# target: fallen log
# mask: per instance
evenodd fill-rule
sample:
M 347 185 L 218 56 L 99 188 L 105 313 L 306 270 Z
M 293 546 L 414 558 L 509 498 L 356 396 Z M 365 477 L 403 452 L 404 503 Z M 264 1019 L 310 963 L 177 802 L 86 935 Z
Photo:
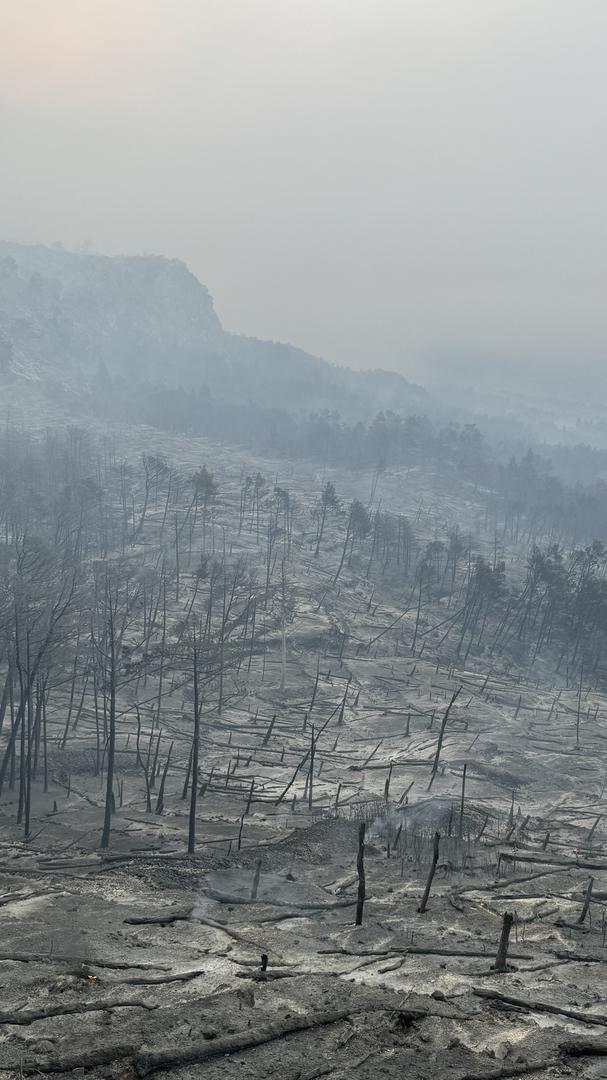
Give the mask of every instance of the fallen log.
M 520 998 L 508 995 L 489 989 L 473 987 L 473 993 L 477 996 L 497 1001 L 533 1012 L 544 1012 L 564 1016 L 582 1023 L 607 1027 L 607 1016 L 576 1010 L 571 1010 L 542 1001 Z
M 578 922 L 575 923 L 558 917 L 554 924 L 556 927 L 574 930 L 580 933 L 585 934 L 589 933 L 590 929 L 582 925 Z
M 554 954 L 557 958 L 569 961 L 570 962 L 593 963 L 607 963 L 607 957 L 596 956 L 577 953 L 573 953 L 564 951 L 555 951 Z
M 43 891 L 37 891 L 8 893 L 0 897 L 0 908 L 11 904 L 30 900 L 36 898 L 55 895 L 54 890 L 45 890 Z
M 289 1035 L 333 1024 L 349 1018 L 352 1014 L 351 1009 L 343 1009 L 290 1018 L 286 1021 L 277 1022 L 255 1030 L 248 1030 L 200 1043 L 195 1043 L 179 1051 L 155 1051 L 141 1052 L 135 1056 L 134 1063 L 139 1076 L 144 1077 L 157 1070 L 201 1062 L 212 1058 L 230 1055 L 275 1041 Z
M 102 860 L 97 856 L 92 858 L 84 859 L 85 858 L 48 860 L 44 859 L 39 861 L 38 867 L 41 872 L 66 869 L 95 869 L 100 868 L 102 864 Z M 121 857 L 125 859 L 129 857 L 125 855 Z
M 487 885 L 482 885 L 468 886 L 457 891 L 459 896 L 469 892 L 484 891 L 498 891 L 509 887 L 516 884 L 520 884 L 546 876 L 561 873 L 561 867 L 545 870 L 530 874 L 508 878 L 502 878 L 498 881 Z
M 18 1010 L 14 1012 L 0 1012 L 0 1025 L 27 1025 L 36 1021 L 52 1017 L 110 1010 L 115 1008 L 136 1007 L 151 1010 L 158 1008 L 158 1004 L 132 999 L 107 999 L 96 1001 L 57 1005 L 35 1010 Z
M 288 978 L 299 977 L 302 973 L 298 972 L 280 971 L 254 970 L 256 971 L 250 971 L 236 972 L 234 977 L 242 979 L 251 979 L 255 981 L 262 982 L 273 981 Z
M 189 921 L 192 915 L 193 908 L 189 912 L 175 913 L 166 913 L 165 915 L 147 916 L 133 916 L 125 918 L 123 922 L 130 925 L 170 925 L 179 921 Z
M 350 887 L 357 882 L 357 874 L 353 874 L 340 882 L 335 882 L 334 895 L 338 895 L 346 891 Z M 325 888 L 329 888 L 326 885 Z
M 241 943 L 250 945 L 258 949 L 257 943 L 248 938 L 244 935 L 232 929 L 226 924 L 202 915 L 196 915 L 195 921 L 210 928 L 221 931 L 234 940 Z
M 161 985 L 174 982 L 185 982 L 206 974 L 206 969 L 197 969 L 185 972 L 170 974 L 162 976 L 140 976 L 119 980 L 121 985 Z
M 426 955 L 455 956 L 491 959 L 492 953 L 488 950 L 461 949 L 419 946 L 395 946 L 384 949 L 373 949 L 349 950 L 344 947 L 321 949 L 317 951 L 319 955 L 377 956 L 384 956 L 388 957 L 411 954 L 416 955 Z M 533 956 L 526 953 L 510 952 L 509 956 L 514 959 L 533 960 Z
M 466 956 L 486 958 L 491 955 L 488 951 L 442 948 L 423 947 L 421 946 L 409 946 L 406 950 L 408 953 L 420 955 L 433 955 L 458 956 L 466 957 Z M 531 960 L 535 958 L 531 955 L 526 953 L 513 952 L 509 952 L 509 958 Z
M 87 1069 L 102 1065 L 109 1064 L 115 1061 L 132 1057 L 139 1045 L 130 1043 L 80 1052 L 60 1058 L 51 1057 L 36 1059 L 25 1057 L 10 1069 L 17 1074 L 58 1073 L 69 1072 L 78 1069 Z
M 6 952 L 0 954 L 0 962 L 8 961 L 26 963 L 32 962 L 41 964 L 56 963 L 70 963 L 85 964 L 90 966 L 116 970 L 140 970 L 171 971 L 170 967 L 160 964 L 141 962 L 129 962 L 113 961 L 96 958 L 70 955 L 60 956 L 48 953 L 38 953 Z
M 304 1074 L 303 1075 L 299 1069 L 296 1072 L 291 1074 L 289 1080 L 317 1080 L 319 1077 L 328 1075 L 335 1071 L 336 1066 L 332 1066 L 324 1065 L 325 1066 L 320 1066 Z
M 259 960 L 254 960 L 229 956 L 229 962 L 239 966 L 260 970 L 260 965 Z M 294 964 L 284 961 L 273 961 L 273 968 L 292 968 Z
M 527 855 L 519 853 L 501 852 L 499 858 L 504 861 L 509 862 L 515 862 L 554 866 L 564 869 L 584 869 L 607 870 L 607 862 L 588 861 L 576 860 L 560 860 L 554 857 L 535 855 Z
M 326 902 L 295 902 L 278 899 L 273 899 L 262 897 L 243 897 L 224 893 L 208 888 L 204 891 L 208 897 L 218 902 L 233 905 L 265 904 L 269 906 L 296 908 L 302 911 L 308 910 L 313 911 L 321 910 L 322 911 L 353 906 L 356 901 L 347 899 L 343 899 Z
M 569 1040 L 560 1044 L 559 1048 L 562 1053 L 567 1056 L 577 1057 L 586 1056 L 607 1056 L 607 1042 L 601 1042 L 594 1040 Z
M 284 921 L 309 918 L 313 915 L 322 913 L 323 908 L 319 908 L 312 911 L 287 911 L 277 914 L 263 917 L 257 920 L 257 924 L 259 925 Z
M 506 1080 L 509 1078 L 527 1075 L 547 1070 L 563 1064 L 561 1060 L 552 1058 L 534 1062 L 528 1062 L 510 1065 L 505 1066 L 499 1069 L 484 1073 L 480 1073 L 474 1072 L 465 1074 L 460 1080 Z

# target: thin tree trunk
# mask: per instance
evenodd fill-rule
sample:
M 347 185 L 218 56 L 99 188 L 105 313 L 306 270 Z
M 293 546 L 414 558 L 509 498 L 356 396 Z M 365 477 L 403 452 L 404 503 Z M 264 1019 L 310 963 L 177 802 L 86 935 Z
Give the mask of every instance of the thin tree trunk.
M 192 856 L 195 852 L 196 834 L 196 812 L 198 788 L 199 728 L 200 713 L 199 690 L 198 651 L 196 636 L 194 634 L 193 645 L 193 670 L 194 692 L 194 729 L 192 747 L 192 774 L 189 819 L 188 844 L 188 854 Z
M 108 849 L 110 840 L 113 799 L 114 767 L 115 761 L 116 719 L 116 672 L 114 612 L 112 605 L 111 589 L 108 582 L 106 586 L 107 606 L 106 617 L 108 634 L 109 656 L 110 693 L 109 708 L 109 729 L 104 820 L 101 841 L 100 845 L 101 849 Z
M 510 912 L 504 912 L 501 935 L 496 958 L 494 966 L 494 970 L 504 972 L 507 970 L 507 956 L 510 933 L 514 919 L 514 915 Z
M 355 925 L 358 926 L 362 925 L 366 886 L 365 877 L 364 861 L 365 839 L 365 822 L 361 822 L 359 826 L 358 847 L 357 864 L 358 886 Z
M 434 835 L 433 848 L 433 854 L 432 861 L 426 885 L 421 903 L 418 909 L 418 913 L 425 913 L 427 909 L 427 905 L 433 880 L 438 862 L 439 854 L 440 834 L 437 830 Z

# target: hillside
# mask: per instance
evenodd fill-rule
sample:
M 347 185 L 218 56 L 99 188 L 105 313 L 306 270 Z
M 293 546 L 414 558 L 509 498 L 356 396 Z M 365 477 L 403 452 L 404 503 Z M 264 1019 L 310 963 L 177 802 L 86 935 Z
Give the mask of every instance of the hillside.
M 215 311 L 210 294 L 181 261 L 155 256 L 108 257 L 94 254 L 71 253 L 60 247 L 0 243 L 0 365 L 5 375 L 86 391 L 100 371 L 115 379 L 207 390 L 215 397 L 238 404 L 253 401 L 264 406 L 298 412 L 320 409 L 337 409 L 344 418 L 367 418 L 383 408 L 412 412 L 428 405 L 426 392 L 397 374 L 379 371 L 357 373 L 312 356 L 293 346 L 235 335 L 225 331 Z
M 428 467 L 318 473 L 311 464 L 265 460 L 203 440 L 136 427 L 31 426 L 16 402 L 13 428 L 0 428 L 0 456 L 21 483 L 0 485 L 0 550 L 6 578 L 0 613 L 5 629 L 0 736 L 0 885 L 4 1006 L 0 1067 L 9 1078 L 45 1074 L 119 1080 L 155 1075 L 173 1080 L 274 1077 L 289 1080 L 393 1078 L 491 1080 L 520 1075 L 596 1077 L 605 1045 L 605 795 L 603 756 L 607 718 L 605 685 L 557 665 L 560 644 L 534 656 L 536 631 L 544 622 L 541 594 L 527 618 L 526 544 L 504 534 L 504 559 L 512 592 L 479 611 L 467 576 L 476 556 L 492 557 L 496 525 L 482 491 Z M 520 614 L 509 634 L 522 659 L 488 649 L 507 611 Z M 367 497 L 375 528 L 347 536 L 356 496 Z M 506 913 L 513 922 L 507 963 L 497 959 Z M 321 516 L 325 477 L 341 497 Z M 357 872 L 357 840 L 364 825 L 363 890 Z M 432 862 L 435 829 L 441 831 L 436 867 Z
M 109 1080 L 269 1077 L 291 1080 L 395 1078 L 489 1080 L 518 1076 L 599 1078 L 604 1055 L 607 801 L 603 757 L 607 728 L 607 550 L 605 490 L 560 487 L 532 453 L 501 465 L 475 429 L 386 414 L 365 425 L 326 415 L 309 420 L 240 404 L 252 386 L 260 403 L 282 396 L 294 407 L 367 397 L 370 411 L 408 385 L 396 376 L 343 371 L 284 346 L 236 338 L 223 331 L 208 294 L 182 264 L 160 259 L 104 259 L 35 247 L 3 255 L 1 284 L 4 374 L 0 436 L 0 822 L 0 915 L 4 1001 L 0 1068 L 9 1078 L 43 1074 Z M 180 393 L 155 388 L 158 424 L 137 422 L 133 403 L 155 379 L 193 387 Z M 292 437 L 257 449 L 259 431 L 242 431 L 252 412 L 259 427 L 286 424 Z M 99 368 L 112 394 L 124 388 L 123 418 L 101 408 Z M 198 429 L 164 422 L 189 397 L 200 414 Z M 234 404 L 204 401 L 203 376 Z

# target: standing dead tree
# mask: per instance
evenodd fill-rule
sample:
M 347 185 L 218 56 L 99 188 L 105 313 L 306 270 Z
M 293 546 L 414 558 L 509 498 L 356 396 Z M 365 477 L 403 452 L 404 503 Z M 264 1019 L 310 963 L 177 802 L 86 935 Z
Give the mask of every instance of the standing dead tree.
M 590 876 L 588 883 L 582 908 L 578 921 L 578 924 L 583 924 L 588 913 L 591 901 L 594 882 L 594 878 Z
M 72 547 L 66 547 L 55 560 L 23 531 L 17 543 L 16 573 L 8 581 L 8 603 L 5 615 L 8 646 L 13 656 L 18 679 L 19 700 L 16 711 L 11 704 L 12 723 L 0 768 L 0 791 L 10 769 L 11 778 L 14 772 L 17 739 L 20 743 L 20 769 L 18 821 L 24 823 L 25 836 L 29 835 L 30 821 L 32 772 L 36 758 L 35 748 L 40 738 L 40 726 L 46 714 L 34 706 L 43 669 L 49 670 L 51 652 L 62 642 L 74 600 L 79 573 L 78 560 Z M 13 692 L 12 676 L 9 685 L 9 701 Z
M 433 852 L 432 861 L 425 889 L 418 911 L 420 913 L 425 913 L 427 909 L 427 905 L 430 894 L 431 888 L 437 865 L 439 856 L 440 834 L 437 830 L 434 835 L 433 846 Z
M 427 791 L 430 791 L 434 782 L 438 769 L 443 742 L 446 728 L 451 710 L 462 690 L 461 685 L 453 694 L 442 719 L 441 727 L 439 733 L 437 745 L 430 778 Z
M 365 840 L 365 821 L 362 821 L 359 826 L 357 863 L 358 885 L 355 923 L 356 927 L 362 925 L 366 886 L 364 862 Z
M 502 928 L 498 950 L 494 965 L 494 970 L 504 973 L 507 969 L 507 957 L 510 934 L 514 919 L 514 915 L 510 912 L 505 912 L 503 918 Z
M 370 520 L 367 510 L 359 500 L 354 499 L 349 510 L 346 525 L 346 529 L 342 551 L 339 565 L 333 579 L 333 585 L 337 583 L 341 573 L 347 556 L 350 562 L 356 539 L 363 539 L 368 533 L 370 529 Z
M 323 538 L 326 520 L 328 512 L 338 513 L 340 508 L 340 503 L 334 485 L 328 480 L 323 488 L 320 499 L 320 505 L 318 509 L 318 528 L 314 555 L 316 559 L 319 556 L 320 548 Z
M 193 504 L 194 514 L 191 532 L 195 529 L 198 506 L 202 504 L 202 524 L 203 528 L 202 541 L 202 548 L 203 556 L 206 551 L 207 541 L 207 531 L 209 511 L 211 506 L 216 499 L 219 489 L 212 473 L 204 465 L 195 472 L 192 478 L 192 483 L 194 490 Z M 190 541 L 190 556 L 192 546 Z
M 188 837 L 188 854 L 192 856 L 195 852 L 196 834 L 196 815 L 199 767 L 199 748 L 200 714 L 201 706 L 199 680 L 199 644 L 194 631 L 192 646 L 193 691 L 194 695 L 193 707 L 194 711 L 194 727 L 191 756 L 191 767 L 192 771 Z
M 310 757 L 310 763 L 308 781 L 308 806 L 310 813 L 313 808 L 313 792 L 314 770 L 316 744 L 314 726 L 312 723 L 311 728 Z
M 113 791 L 116 737 L 116 715 L 117 637 L 116 633 L 117 595 L 112 596 L 112 587 L 108 576 L 106 576 L 104 598 L 102 638 L 97 647 L 104 653 L 106 679 L 109 683 L 109 731 L 107 747 L 106 780 L 106 788 L 104 818 L 100 847 L 105 850 L 109 847 L 112 815 L 114 808 L 114 800 Z
M 161 478 L 165 476 L 168 472 L 167 466 L 163 458 L 159 456 L 144 454 L 142 460 L 144 475 L 144 497 L 137 525 L 133 522 L 133 539 L 137 539 L 143 530 L 145 523 L 151 495 L 155 492 L 155 498 L 157 498 L 158 486 Z
M 95 584 L 96 602 L 96 623 L 92 628 L 91 639 L 98 661 L 102 683 L 104 707 L 104 722 L 107 726 L 104 730 L 106 775 L 104 817 L 100 845 L 101 849 L 107 849 L 110 843 L 112 816 L 115 810 L 114 785 L 117 730 L 117 698 L 121 668 L 121 656 L 124 637 L 128 629 L 140 616 L 139 590 L 132 587 L 131 576 L 133 571 L 124 560 L 119 559 L 113 564 L 106 562 L 100 566 L 100 573 Z M 146 784 L 148 780 L 148 773 L 146 769 Z

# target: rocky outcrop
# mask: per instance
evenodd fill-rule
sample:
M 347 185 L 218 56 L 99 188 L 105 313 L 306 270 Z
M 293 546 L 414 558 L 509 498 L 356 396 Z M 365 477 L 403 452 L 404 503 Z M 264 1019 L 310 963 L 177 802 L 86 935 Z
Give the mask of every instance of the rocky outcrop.
M 333 365 L 288 345 L 233 335 L 223 329 L 209 293 L 182 261 L 156 256 L 107 257 L 95 254 L 69 252 L 61 247 L 0 243 L 0 374 L 85 390 L 102 373 L 132 381 L 197 388 L 205 386 L 214 396 L 240 403 L 250 401 L 298 412 L 321 408 L 336 409 L 346 417 L 367 417 L 382 408 L 411 411 L 425 403 L 425 393 L 397 374 L 378 371 L 357 373 Z

